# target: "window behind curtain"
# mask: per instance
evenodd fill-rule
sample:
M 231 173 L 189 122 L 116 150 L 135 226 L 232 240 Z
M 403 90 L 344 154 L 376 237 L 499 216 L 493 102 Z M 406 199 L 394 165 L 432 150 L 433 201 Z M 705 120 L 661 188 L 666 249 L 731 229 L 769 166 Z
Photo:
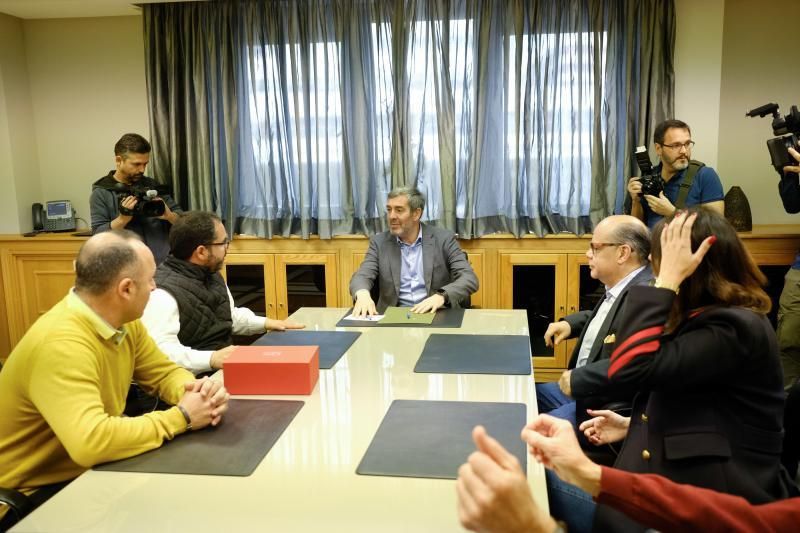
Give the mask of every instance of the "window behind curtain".
M 556 212 L 576 216 L 588 216 L 591 173 L 591 150 L 575 140 L 591 138 L 595 113 L 592 89 L 594 81 L 594 39 L 589 32 L 561 34 L 523 35 L 519 43 L 515 35 L 507 36 L 507 46 L 492 48 L 496 55 L 488 60 L 504 65 L 505 91 L 487 112 L 503 115 L 506 163 L 502 173 L 517 172 L 523 191 L 528 191 L 529 174 L 546 175 L 552 180 L 547 201 Z M 260 174 L 270 172 L 287 176 L 271 194 L 257 195 L 253 192 L 264 186 L 258 179 L 245 181 L 238 201 L 243 215 L 259 218 L 280 218 L 291 205 L 291 216 L 300 217 L 306 212 L 316 219 L 319 215 L 318 191 L 313 188 L 307 202 L 299 206 L 294 178 L 299 173 L 316 173 L 322 168 L 331 176 L 343 181 L 345 174 L 341 118 L 343 97 L 339 75 L 341 42 L 316 42 L 304 49 L 298 44 L 275 44 L 251 49 L 253 59 L 248 69 L 250 115 L 253 149 Z M 439 220 L 441 207 L 440 156 L 432 54 L 437 41 L 443 37 L 443 21 L 414 21 L 411 41 L 413 50 L 404 75 L 409 88 L 408 111 L 408 150 L 415 168 L 416 184 L 429 200 L 423 219 L 433 221 Z M 475 104 L 473 100 L 475 43 L 472 20 L 460 19 L 448 21 L 449 51 L 448 63 L 455 116 L 457 218 L 464 218 L 467 207 L 466 177 L 473 148 L 471 127 Z M 508 196 L 506 187 L 489 187 L 474 205 L 475 216 L 536 216 L 535 195 L 519 199 Z M 371 24 L 374 65 L 371 77 L 386 81 L 392 74 L 391 24 Z M 555 106 L 547 110 L 545 119 L 521 116 L 526 107 L 541 101 L 546 90 L 560 93 Z M 392 138 L 388 135 L 376 139 L 378 164 L 389 168 Z M 386 93 L 379 95 L 384 120 L 392 120 L 394 95 L 390 83 L 383 83 Z M 547 86 L 528 80 L 536 77 L 536 69 L 560 80 L 557 85 Z M 557 157 L 549 162 L 539 158 L 539 143 L 551 146 Z M 332 218 L 344 219 L 343 205 L 334 201 L 326 206 Z M 330 194 L 332 201 L 341 198 L 341 192 L 333 179 Z M 520 73 L 512 66 L 516 54 L 522 55 Z M 276 200 L 268 205 L 260 204 L 256 199 L 265 197 Z M 308 62 L 308 71 L 304 73 L 297 63 Z M 605 47 L 605 32 L 599 36 L 600 46 Z M 541 138 L 533 143 L 531 131 Z M 373 210 L 372 217 L 382 216 Z
M 385 194 L 396 185 L 417 185 L 429 199 L 423 218 L 469 238 L 496 232 L 544 234 L 565 231 L 582 234 L 621 205 L 635 145 L 646 144 L 654 124 L 673 114 L 674 6 L 672 0 L 382 0 L 244 0 L 220 3 L 150 4 L 143 6 L 153 149 L 151 170 L 172 185 L 185 207 L 217 210 L 237 232 L 263 236 L 316 233 L 325 238 L 340 234 L 384 231 Z

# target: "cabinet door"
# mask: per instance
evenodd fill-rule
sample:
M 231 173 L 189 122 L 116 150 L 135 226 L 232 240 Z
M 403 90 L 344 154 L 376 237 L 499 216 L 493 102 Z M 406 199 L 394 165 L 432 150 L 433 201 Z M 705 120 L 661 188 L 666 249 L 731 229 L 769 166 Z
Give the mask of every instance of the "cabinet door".
M 596 279 L 592 278 L 588 262 L 588 257 L 584 254 L 569 254 L 568 259 L 568 284 L 567 315 L 579 311 L 592 310 L 604 296 L 605 290 L 603 283 Z M 577 339 L 570 339 L 566 344 L 567 355 L 568 361 L 577 343 Z
M 565 343 L 549 348 L 545 346 L 543 337 L 549 323 L 563 317 L 566 313 L 567 273 L 567 254 L 509 253 L 500 253 L 500 308 L 525 309 L 527 312 L 531 345 L 535 368 L 540 369 L 562 369 L 567 366 L 567 353 Z
M 277 298 L 277 319 L 284 319 L 301 307 L 337 307 L 339 298 L 337 260 L 337 255 L 333 253 L 309 253 L 287 254 L 275 254 L 275 283 Z
M 486 279 L 484 275 L 484 258 L 485 254 L 483 250 L 478 250 L 477 249 L 468 251 L 468 260 L 479 282 L 479 289 L 475 293 L 471 295 L 471 304 L 472 308 L 484 308 L 488 307 L 487 303 L 484 299 Z
M 74 252 L 51 252 L 41 251 L 37 252 L 5 251 L 2 259 L 3 271 L 8 274 L 3 279 L 6 296 L 6 301 L 9 306 L 8 326 L 11 345 L 15 345 L 34 322 L 64 297 L 75 283 Z
M 275 319 L 278 315 L 275 285 L 275 266 L 273 254 L 230 254 L 226 256 L 225 265 L 222 273 L 225 278 L 234 300 L 235 307 L 245 307 L 260 315 Z

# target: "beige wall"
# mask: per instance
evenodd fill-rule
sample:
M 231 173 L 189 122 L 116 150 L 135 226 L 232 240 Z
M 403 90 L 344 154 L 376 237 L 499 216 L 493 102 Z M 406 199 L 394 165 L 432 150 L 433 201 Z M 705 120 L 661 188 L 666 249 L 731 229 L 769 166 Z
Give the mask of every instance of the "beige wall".
M 697 145 L 693 156 L 718 169 L 725 193 L 734 185 L 740 186 L 748 197 L 754 222 L 761 224 L 800 223 L 800 218 L 784 212 L 777 189 L 778 176 L 771 167 L 765 141 L 772 137 L 769 119 L 751 119 L 745 117 L 745 112 L 764 103 L 777 102 L 785 113 L 793 103 L 800 105 L 800 75 L 793 71 L 791 60 L 796 39 L 795 32 L 780 22 L 794 20 L 800 16 L 800 3 L 796 0 L 704 0 L 676 0 L 677 24 L 675 60 L 676 80 L 676 116 L 690 123 Z
M 720 103 L 721 65 L 723 42 L 723 19 L 725 8 L 725 0 L 676 0 L 676 38 L 674 62 L 675 70 L 675 117 L 685 121 L 690 124 L 696 145 L 693 156 L 711 166 L 717 168 L 718 131 Z
M 43 199 L 71 199 L 80 217 L 89 221 L 89 196 L 92 183 L 113 168 L 113 145 L 124 132 L 136 132 L 149 137 L 141 16 L 120 17 L 26 20 L 24 24 L 25 38 L 36 132 Z
M 792 23 L 800 18 L 800 3 L 796 0 L 773 0 L 758 2 L 739 0 L 727 0 L 725 9 L 719 129 L 719 170 L 725 181 L 726 188 L 732 185 L 740 185 L 749 199 L 755 222 L 800 223 L 800 217 L 786 214 L 782 207 L 777 188 L 779 177 L 771 165 L 765 142 L 772 137 L 771 118 L 745 118 L 746 111 L 771 101 L 780 104 L 782 112 L 788 112 L 792 104 L 800 105 L 800 73 L 796 70 L 797 33 Z
M 22 20 L 0 13 L 0 233 L 17 233 L 31 230 L 30 204 L 39 200 L 41 193 L 34 123 L 32 119 L 33 110 L 31 101 Z
M 0 194 L 0 233 L 29 230 L 29 203 L 49 199 L 71 199 L 81 217 L 89 219 L 88 197 L 91 183 L 113 167 L 113 143 L 123 132 L 132 131 L 149 135 L 141 22 L 138 16 L 82 19 L 20 20 L 0 14 L 0 183 L 4 183 L 4 194 Z M 800 104 L 800 76 L 793 74 L 794 34 L 776 22 L 794 20 L 800 15 L 800 3 L 795 0 L 676 0 L 677 29 L 675 57 L 676 75 L 676 115 L 691 124 L 697 145 L 694 156 L 718 169 L 726 192 L 733 185 L 740 185 L 749 197 L 755 223 L 794 223 L 796 218 L 784 213 L 776 189 L 777 174 L 770 168 L 764 141 L 771 136 L 768 120 L 744 119 L 745 110 L 770 101 L 777 101 L 785 112 L 792 103 Z

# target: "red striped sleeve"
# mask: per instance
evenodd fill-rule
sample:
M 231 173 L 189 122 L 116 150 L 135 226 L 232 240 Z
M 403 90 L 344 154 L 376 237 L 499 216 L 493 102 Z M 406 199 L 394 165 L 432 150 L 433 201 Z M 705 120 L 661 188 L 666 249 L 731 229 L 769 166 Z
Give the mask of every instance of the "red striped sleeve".
M 637 356 L 646 353 L 651 353 L 657 351 L 660 346 L 660 340 L 654 340 L 649 342 L 641 344 L 636 347 L 625 352 L 625 353 L 613 360 L 609 367 L 608 374 L 609 378 L 613 377 L 613 375 L 621 369 Z
M 654 326 L 640 331 L 634 334 L 629 337 L 615 349 L 611 356 L 611 360 L 613 363 L 615 359 L 623 355 L 626 350 L 633 344 L 648 337 L 660 336 L 663 332 L 664 328 L 663 326 Z

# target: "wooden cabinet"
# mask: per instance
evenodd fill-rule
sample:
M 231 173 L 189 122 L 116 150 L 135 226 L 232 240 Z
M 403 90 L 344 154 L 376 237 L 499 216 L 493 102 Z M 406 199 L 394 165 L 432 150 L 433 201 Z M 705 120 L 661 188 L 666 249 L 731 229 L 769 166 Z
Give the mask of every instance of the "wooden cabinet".
M 563 344 L 550 348 L 545 346 L 543 337 L 549 323 L 565 315 L 567 299 L 567 254 L 539 253 L 500 252 L 499 256 L 500 272 L 500 309 L 527 309 L 528 321 L 534 364 L 538 374 L 539 369 L 563 369 L 566 365 L 567 353 Z
M 602 290 L 589 274 L 585 253 L 591 237 L 560 234 L 541 238 L 530 236 L 517 239 L 507 235 L 492 235 L 477 239 L 460 241 L 479 280 L 480 290 L 472 296 L 472 306 L 479 308 L 524 308 L 528 311 L 536 380 L 556 380 L 567 365 L 575 341 L 564 342 L 553 350 L 544 347 L 542 338 L 548 322 L 581 309 L 591 309 Z M 364 257 L 369 242 L 362 236 L 342 236 L 327 240 L 315 238 L 304 240 L 298 237 L 266 239 L 238 235 L 231 243 L 223 270 L 238 304 L 249 307 L 260 314 L 278 319 L 285 318 L 300 306 L 327 307 L 350 307 L 349 281 Z M 62 235 L 40 235 L 34 238 L 0 235 L 0 359 L 4 359 L 32 323 L 63 296 L 74 283 L 73 261 L 84 239 Z M 782 287 L 781 277 L 800 247 L 800 225 L 758 226 L 751 232 L 739 234 L 757 262 L 772 273 L 771 296 L 776 298 Z
M 224 275 L 237 305 L 250 308 L 255 312 L 276 319 L 284 319 L 301 307 L 338 307 L 340 299 L 336 253 L 291 253 L 257 254 L 229 253 L 225 261 Z
M 74 262 L 77 252 L 76 243 L 61 243 L 61 245 L 35 245 L 31 242 L 30 245 L 0 249 L 0 261 L 2 265 L 3 292 L 6 314 L 5 329 L 8 337 L 0 342 L 0 346 L 7 345 L 8 352 L 3 353 L 3 359 L 26 331 L 37 319 L 65 296 L 75 282 Z
M 604 292 L 602 284 L 591 278 L 586 253 L 571 253 L 499 252 L 500 272 L 500 308 L 527 309 L 534 366 L 537 380 L 545 381 L 557 379 L 566 367 L 576 344 L 576 340 L 570 340 L 553 347 L 546 347 L 543 337 L 549 324 L 580 310 L 592 309 Z

